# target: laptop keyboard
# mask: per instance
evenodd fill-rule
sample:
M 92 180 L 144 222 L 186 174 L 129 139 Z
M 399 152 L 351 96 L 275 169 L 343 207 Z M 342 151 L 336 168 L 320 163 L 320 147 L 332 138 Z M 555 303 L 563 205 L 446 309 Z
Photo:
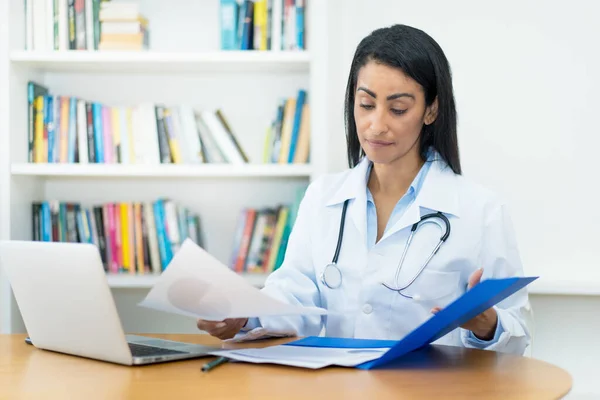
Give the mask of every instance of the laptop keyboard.
M 128 343 L 132 354 L 135 357 L 153 356 L 162 355 L 185 354 L 189 354 L 186 352 L 179 351 L 157 347 L 138 344 L 132 343 Z

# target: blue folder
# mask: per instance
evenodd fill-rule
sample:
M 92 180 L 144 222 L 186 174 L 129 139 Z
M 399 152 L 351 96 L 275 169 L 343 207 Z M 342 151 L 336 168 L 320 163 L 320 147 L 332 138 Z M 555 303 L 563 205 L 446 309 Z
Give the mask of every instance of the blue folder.
M 358 365 L 357 368 L 367 370 L 383 366 L 411 352 L 426 346 L 452 331 L 469 320 L 513 294 L 538 278 L 539 277 L 512 277 L 514 278 L 488 279 L 483 281 L 476 285 L 411 332 L 400 341 L 386 340 L 360 339 L 310 336 L 299 340 L 287 343 L 286 345 L 314 347 L 353 348 L 390 348 L 380 358 Z

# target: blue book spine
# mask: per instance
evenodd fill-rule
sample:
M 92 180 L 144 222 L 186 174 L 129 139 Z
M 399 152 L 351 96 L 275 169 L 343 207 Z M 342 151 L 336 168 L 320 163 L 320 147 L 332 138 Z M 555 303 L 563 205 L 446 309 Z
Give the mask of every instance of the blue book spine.
M 238 8 L 236 31 L 236 49 L 242 50 L 243 48 L 242 41 L 243 43 L 243 32 L 245 15 L 246 15 L 247 4 L 245 0 L 242 1 Z
M 170 261 L 172 257 L 172 253 L 165 229 L 164 216 L 164 204 L 162 200 L 157 200 L 153 205 L 154 210 L 155 222 L 156 227 L 159 250 L 161 261 L 162 270 L 164 270 Z
M 68 163 L 75 163 L 75 155 L 76 137 L 77 133 L 76 129 L 77 125 L 76 116 L 76 107 L 77 99 L 71 96 L 70 101 L 69 115 L 68 152 Z
M 304 0 L 296 0 L 296 31 L 297 35 L 296 42 L 298 49 L 305 50 L 304 36 L 305 20 L 305 15 Z
M 42 202 L 42 222 L 43 220 L 42 227 L 43 225 L 42 234 L 42 241 L 48 242 L 52 241 L 52 225 L 50 208 L 48 200 L 47 201 Z
M 239 7 L 236 0 L 221 0 L 220 5 L 220 19 L 221 41 L 221 50 L 234 50 L 238 48 L 237 43 L 237 34 L 238 30 L 237 28 Z
M 294 120 L 290 145 L 290 150 L 288 156 L 288 163 L 293 163 L 300 126 L 302 115 L 302 111 L 305 100 L 306 94 L 306 90 L 299 90 L 296 105 Z
M 54 104 L 52 95 L 47 95 L 45 99 L 45 115 L 46 123 L 48 134 L 48 163 L 53 163 L 54 161 L 55 132 L 54 115 Z
M 90 243 L 94 243 L 93 238 L 93 231 L 92 222 L 91 218 L 93 218 L 93 215 L 90 209 L 85 209 L 85 211 L 88 233 L 89 231 L 89 235 L 87 238 L 87 242 Z
M 244 0 L 244 15 L 242 15 L 243 19 L 242 30 L 241 46 L 241 50 L 249 50 L 253 49 L 253 22 L 254 2 L 249 0 Z
M 101 105 L 102 104 L 94 103 L 92 105 L 93 122 L 94 132 L 94 139 L 96 154 L 96 163 L 104 163 L 103 144 L 102 114 Z

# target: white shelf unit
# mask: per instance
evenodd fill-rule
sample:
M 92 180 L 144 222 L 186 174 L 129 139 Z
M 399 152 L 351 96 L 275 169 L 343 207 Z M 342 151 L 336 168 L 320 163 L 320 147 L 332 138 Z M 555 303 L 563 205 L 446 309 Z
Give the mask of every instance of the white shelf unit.
M 185 165 L 172 164 L 146 165 L 140 165 L 67 164 L 43 164 L 23 163 L 11 165 L 11 175 L 16 176 L 51 177 L 56 178 L 82 177 L 87 178 L 101 177 L 114 178 L 163 178 L 167 177 L 176 178 L 280 178 L 307 178 L 311 176 L 312 169 L 310 165 L 246 164 L 242 165 L 220 164 L 207 164 Z
M 270 52 L 254 51 L 217 51 L 195 52 L 171 52 L 149 51 L 142 52 L 122 51 L 66 51 L 44 52 L 15 51 L 10 54 L 10 61 L 18 66 L 58 72 L 69 72 L 164 73 L 188 73 L 224 71 L 235 72 L 308 73 L 310 62 L 310 53 L 306 51 L 286 51 Z
M 140 0 L 142 12 L 150 21 L 151 48 L 143 52 L 117 51 L 70 51 L 42 52 L 25 50 L 24 0 L 10 0 L 0 4 L 0 181 L 0 240 L 32 240 L 31 202 L 46 200 L 70 201 L 88 205 L 117 201 L 151 201 L 161 197 L 170 197 L 200 216 L 206 249 L 225 264 L 229 263 L 233 245 L 233 236 L 240 210 L 244 207 L 263 207 L 292 202 L 297 193 L 327 168 L 328 138 L 326 95 L 328 82 L 325 67 L 327 47 L 317 39 L 326 33 L 325 6 L 318 1 L 307 8 L 307 51 L 219 51 L 218 0 L 163 2 L 159 0 Z M 51 94 L 72 96 L 107 104 L 133 105 L 148 101 L 170 105 L 187 104 L 196 109 L 222 109 L 250 160 L 250 164 L 138 165 L 77 164 L 27 164 L 27 83 L 31 79 L 49 88 Z M 310 163 L 306 165 L 261 164 L 265 130 L 275 116 L 277 103 L 281 98 L 296 96 L 299 88 L 306 89 L 311 107 L 311 126 Z M 147 328 L 156 332 L 168 325 L 164 332 L 195 332 L 188 320 L 166 317 L 164 321 L 152 321 L 147 311 L 136 308 L 142 294 L 156 282 L 157 276 L 107 275 L 107 279 L 126 329 L 134 331 Z M 24 326 L 6 278 L 0 270 L 0 333 L 24 332 Z M 251 284 L 260 288 L 266 278 L 264 274 L 244 274 Z

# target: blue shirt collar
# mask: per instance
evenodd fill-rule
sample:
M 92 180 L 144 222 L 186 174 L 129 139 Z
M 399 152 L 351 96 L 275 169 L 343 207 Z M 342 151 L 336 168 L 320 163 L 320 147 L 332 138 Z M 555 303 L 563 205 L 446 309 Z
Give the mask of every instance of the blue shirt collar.
M 413 180 L 410 186 L 407 191 L 407 193 L 416 197 L 419 193 L 422 187 L 426 177 L 428 171 L 431 164 L 434 160 L 435 156 L 435 151 L 430 148 L 427 153 L 427 157 L 425 162 Z M 366 184 L 367 198 L 367 202 L 375 203 L 374 202 L 372 195 L 367 185 Z M 366 176 L 366 182 L 368 182 L 369 175 L 372 169 L 373 163 L 369 161 L 369 165 L 367 169 Z

